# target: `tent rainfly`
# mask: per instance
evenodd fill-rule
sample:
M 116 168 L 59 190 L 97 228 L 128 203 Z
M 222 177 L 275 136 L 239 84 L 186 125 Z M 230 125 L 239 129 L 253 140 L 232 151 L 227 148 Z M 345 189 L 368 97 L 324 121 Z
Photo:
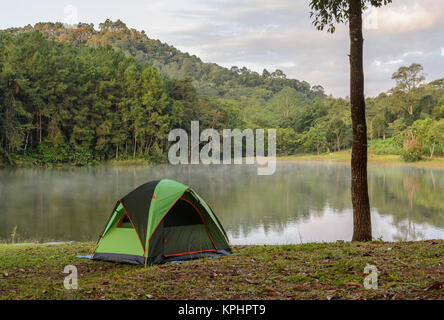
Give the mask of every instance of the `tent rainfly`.
M 228 237 L 221 224 L 212 210 L 199 195 L 188 186 L 169 179 L 163 179 L 143 184 L 118 201 L 93 250 L 93 259 L 98 260 L 134 264 L 159 264 L 163 263 L 231 253 Z

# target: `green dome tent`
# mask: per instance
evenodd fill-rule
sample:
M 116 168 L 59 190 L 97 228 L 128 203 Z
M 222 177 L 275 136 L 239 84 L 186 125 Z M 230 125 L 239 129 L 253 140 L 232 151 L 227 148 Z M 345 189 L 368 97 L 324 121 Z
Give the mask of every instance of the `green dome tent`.
M 93 250 L 93 255 L 92 259 L 97 260 L 136 264 L 158 264 L 172 261 L 192 259 L 208 256 L 232 253 L 228 238 L 224 229 L 212 210 L 199 195 L 188 186 L 172 180 L 163 179 L 143 184 L 118 201 L 110 217 Z

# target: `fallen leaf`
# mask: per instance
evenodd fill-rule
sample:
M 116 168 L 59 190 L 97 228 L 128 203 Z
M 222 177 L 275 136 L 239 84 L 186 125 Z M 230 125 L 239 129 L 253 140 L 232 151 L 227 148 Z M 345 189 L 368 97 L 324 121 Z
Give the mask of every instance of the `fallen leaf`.
M 349 287 L 355 287 L 353 286 L 358 287 L 362 287 L 362 284 L 356 281 L 351 281 L 353 282 L 347 282 L 345 285 Z
M 154 296 L 150 294 L 146 294 L 146 296 L 149 300 L 150 299 L 154 298 Z
M 440 289 L 444 286 L 444 282 L 440 281 L 435 281 L 432 285 L 425 289 L 424 291 L 436 290 Z
M 298 291 L 308 291 L 308 288 L 306 286 L 300 285 L 295 285 L 294 287 L 293 285 L 293 290 Z

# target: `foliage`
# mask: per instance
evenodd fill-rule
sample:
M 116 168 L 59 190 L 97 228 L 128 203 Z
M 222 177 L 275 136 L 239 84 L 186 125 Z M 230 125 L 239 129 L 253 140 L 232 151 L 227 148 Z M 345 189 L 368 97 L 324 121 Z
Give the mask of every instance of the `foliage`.
M 281 154 L 286 155 L 292 154 L 296 152 L 300 149 L 300 145 L 299 136 L 292 128 L 278 128 L 276 134 L 276 150 L 277 154 Z
M 80 165 L 113 159 L 124 160 L 139 158 L 154 162 L 165 161 L 168 148 L 167 134 L 173 128 L 182 128 L 189 132 L 191 120 L 199 120 L 201 128 L 227 129 L 262 128 L 277 128 L 277 153 L 286 155 L 304 152 L 322 153 L 350 148 L 352 144 L 352 132 L 349 99 L 326 97 L 321 87 L 289 78 L 280 70 L 272 71 L 264 70 L 261 75 L 239 66 L 228 69 L 212 64 L 204 63 L 198 58 L 179 51 L 173 47 L 148 38 L 143 32 L 128 28 L 120 21 L 107 20 L 96 30 L 92 24 L 83 24 L 67 30 L 62 23 L 38 23 L 34 27 L 14 28 L 0 32 L 0 160 L 3 165 L 22 160 L 37 164 L 67 163 Z M 444 131 L 444 78 L 423 85 L 422 65 L 413 64 L 408 67 L 401 67 L 394 75 L 395 88 L 376 97 L 366 99 L 367 126 L 370 151 L 379 154 L 400 154 L 404 140 L 410 130 L 414 134 L 420 154 L 430 157 L 442 154 Z M 410 93 L 400 84 L 417 79 Z
M 316 151 L 318 155 L 319 153 L 328 151 L 328 146 L 327 137 L 325 129 L 316 127 L 312 127 L 303 135 L 302 139 L 303 141 L 302 143 L 305 151 Z
M 403 144 L 403 149 L 401 153 L 401 156 L 404 161 L 409 162 L 413 162 L 421 160 L 421 149 L 420 144 L 419 144 L 414 131 L 412 130 L 408 130 L 405 138 Z
M 61 23 L 38 23 L 33 27 L 29 25 L 23 28 L 11 28 L 7 30 L 10 34 L 18 34 L 35 30 L 41 32 L 45 38 L 56 41 L 65 42 L 76 45 L 82 44 L 94 47 L 109 45 L 123 52 L 128 56 L 133 56 L 138 62 L 146 62 L 168 77 L 179 79 L 190 77 L 198 92 L 205 95 L 240 100 L 249 96 L 252 88 L 262 88 L 269 97 L 286 87 L 293 88 L 306 97 L 312 98 L 318 96 L 324 96 L 323 88 L 319 86 L 311 86 L 306 82 L 288 78 L 281 69 L 270 72 L 264 69 L 261 75 L 244 67 L 234 66 L 228 69 L 213 63 L 204 63 L 196 56 L 181 52 L 172 46 L 153 39 L 148 38 L 144 32 L 128 28 L 121 20 L 113 21 L 108 19 L 104 22 L 99 24 L 99 30 L 94 29 L 94 24 L 81 24 L 73 28 L 67 28 Z
M 436 147 L 443 149 L 444 145 L 444 118 L 438 121 L 434 121 L 430 118 L 415 121 L 411 127 L 411 129 L 415 134 L 419 144 L 424 152 L 425 148 L 431 160 L 435 152 Z
M 93 48 L 80 44 L 76 45 L 46 40 L 40 32 L 31 30 L 12 35 L 8 32 L 0 32 L 0 145 L 2 152 L 2 163 L 8 163 L 10 155 L 27 159 L 34 163 L 46 164 L 65 163 L 81 165 L 109 159 L 145 158 L 154 161 L 165 161 L 165 151 L 168 147 L 167 134 L 172 127 L 182 127 L 188 129 L 191 120 L 200 119 L 202 126 L 219 128 L 244 126 L 239 108 L 231 101 L 199 95 L 189 78 L 175 80 L 163 77 L 158 71 L 146 63 L 142 63 L 109 46 L 98 46 Z
M 310 0 L 310 7 L 311 9 L 310 16 L 315 19 L 313 21 L 314 26 L 319 30 L 324 30 L 326 27 L 328 32 L 333 33 L 335 32 L 335 23 L 339 24 L 348 22 L 349 0 Z M 363 12 L 369 5 L 376 7 L 380 7 L 387 4 L 392 2 L 392 0 L 362 0 L 361 3 Z
M 406 162 L 416 162 L 421 160 L 422 159 L 422 155 L 421 151 L 417 148 L 413 148 L 411 149 L 403 149 L 401 153 L 401 158 Z
M 389 137 L 391 138 L 384 139 L 380 139 L 374 140 L 371 144 L 369 148 L 369 151 L 375 154 L 382 155 L 390 155 L 388 154 L 396 155 L 400 155 L 402 151 L 402 143 L 399 142 L 399 137 Z

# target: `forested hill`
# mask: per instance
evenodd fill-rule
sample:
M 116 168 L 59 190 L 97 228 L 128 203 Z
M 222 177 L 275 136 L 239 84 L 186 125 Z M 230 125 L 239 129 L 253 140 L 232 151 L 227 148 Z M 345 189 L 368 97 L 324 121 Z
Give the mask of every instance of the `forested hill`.
M 169 147 L 168 132 L 173 128 L 182 128 L 189 131 L 191 121 L 198 120 L 201 128 L 228 129 L 273 128 L 277 130 L 276 150 L 278 154 L 291 154 L 303 152 L 327 152 L 352 147 L 352 129 L 348 99 L 327 97 L 320 86 L 311 87 L 308 83 L 286 78 L 282 71 L 264 72 L 260 75 L 245 68 L 225 68 L 202 61 L 157 40 L 150 39 L 142 32 L 128 28 L 120 21 L 114 22 L 107 20 L 96 30 L 92 24 L 81 24 L 75 28 L 65 28 L 62 23 L 43 23 L 0 31 L 0 164 L 28 163 L 41 165 L 67 163 L 80 165 L 112 159 L 122 160 L 140 158 L 155 162 L 164 161 Z M 401 154 L 406 160 L 415 161 L 424 156 L 444 155 L 444 78 L 426 83 L 422 65 L 416 64 L 401 67 L 392 76 L 394 87 L 374 98 L 366 98 L 368 137 L 371 152 Z
M 294 79 L 288 79 L 280 69 L 270 72 L 264 69 L 261 75 L 244 67 L 233 66 L 230 70 L 213 63 L 205 63 L 198 57 L 179 51 L 174 47 L 158 40 L 150 39 L 144 32 L 129 28 L 120 20 L 114 21 L 107 20 L 98 26 L 98 30 L 95 29 L 93 24 L 80 23 L 77 27 L 68 28 L 62 23 L 38 23 L 33 27 L 29 25 L 22 28 L 11 28 L 6 31 L 16 34 L 38 30 L 48 39 L 77 45 L 82 44 L 95 47 L 108 45 L 120 49 L 140 62 L 147 62 L 162 73 L 169 77 L 178 79 L 188 77 L 194 80 L 193 84 L 199 93 L 210 96 L 216 96 L 229 99 L 240 100 L 247 97 L 258 96 L 266 100 L 286 87 L 292 88 L 310 100 L 318 96 L 323 96 L 324 92 L 321 86 L 311 86 L 307 82 Z
M 260 128 L 278 127 L 281 120 L 288 120 L 294 111 L 325 97 L 320 87 L 312 91 L 309 85 L 287 78 L 279 71 L 262 76 L 245 69 L 240 71 L 230 70 L 211 64 L 202 63 L 198 58 L 192 57 L 158 41 L 148 39 L 144 33 L 128 28 L 120 21 L 114 22 L 107 20 L 96 31 L 92 25 L 81 24 L 76 28 L 66 28 L 60 23 L 39 23 L 33 27 L 15 28 L 0 31 L 0 165 L 7 163 L 34 163 L 38 164 L 59 163 L 83 164 L 111 159 L 143 158 L 152 161 L 164 161 L 169 146 L 168 133 L 173 127 L 189 130 L 191 120 L 199 120 L 202 128 Z M 199 83 L 205 83 L 212 92 L 202 93 L 206 88 L 199 88 Z M 188 61 L 194 62 L 195 70 L 188 69 Z M 220 81 L 220 74 L 226 74 L 227 78 Z M 193 77 L 181 77 L 190 73 Z M 310 125 L 311 121 L 306 121 L 304 125 Z M 163 76 L 159 69 L 164 70 Z

